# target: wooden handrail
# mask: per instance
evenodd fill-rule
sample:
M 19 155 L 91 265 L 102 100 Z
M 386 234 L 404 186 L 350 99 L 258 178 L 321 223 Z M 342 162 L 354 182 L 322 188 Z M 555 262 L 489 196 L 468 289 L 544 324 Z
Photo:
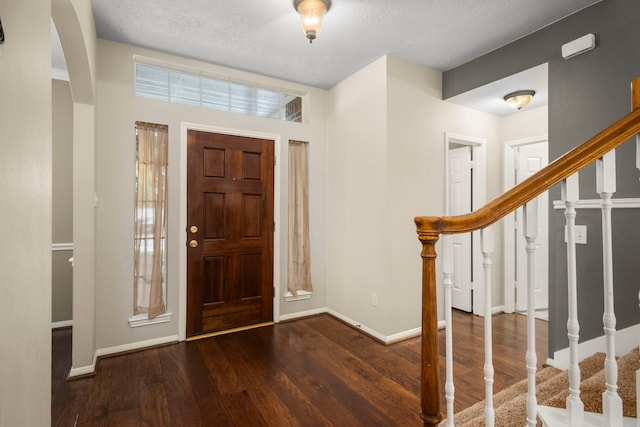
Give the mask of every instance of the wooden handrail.
M 431 217 L 423 216 L 415 217 L 418 233 L 425 233 L 450 234 L 471 232 L 485 228 L 509 214 L 546 191 L 550 188 L 606 154 L 640 132 L 640 110 L 635 110 L 602 131 L 581 145 L 571 150 L 531 176 L 527 179 L 475 211 L 468 214 L 456 216 Z
M 422 244 L 422 309 L 421 416 L 424 427 L 435 427 L 442 421 L 440 409 L 440 380 L 436 294 L 436 256 L 435 245 L 439 239 L 440 234 L 452 234 L 476 231 L 487 227 L 524 205 L 563 180 L 569 177 L 625 142 L 640 132 L 640 77 L 632 82 L 631 91 L 631 100 L 632 112 L 605 129 L 584 143 L 554 161 L 524 181 L 475 211 L 466 215 L 436 217 L 420 216 L 415 218 L 419 240 Z

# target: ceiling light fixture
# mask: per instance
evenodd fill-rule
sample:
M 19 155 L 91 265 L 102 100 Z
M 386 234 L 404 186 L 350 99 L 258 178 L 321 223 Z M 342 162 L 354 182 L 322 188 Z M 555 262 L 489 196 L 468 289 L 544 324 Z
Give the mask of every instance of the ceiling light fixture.
M 520 90 L 508 94 L 504 96 L 505 102 L 511 107 L 520 110 L 529 104 L 536 92 L 532 90 Z
M 294 0 L 293 4 L 295 9 L 301 16 L 301 23 L 303 32 L 311 44 L 320 32 L 323 18 L 331 6 L 331 0 Z

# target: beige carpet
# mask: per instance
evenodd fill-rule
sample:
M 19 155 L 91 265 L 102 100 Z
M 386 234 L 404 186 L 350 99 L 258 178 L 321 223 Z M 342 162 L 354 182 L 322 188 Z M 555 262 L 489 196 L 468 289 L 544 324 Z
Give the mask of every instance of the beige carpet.
M 602 413 L 602 394 L 606 387 L 604 381 L 605 376 L 604 367 L 605 354 L 601 353 L 596 353 L 580 363 L 581 377 L 581 397 L 585 406 L 585 411 Z M 526 424 L 526 402 L 527 380 L 525 379 L 498 393 L 494 397 L 494 406 L 496 414 L 495 421 L 495 426 L 513 426 Z M 546 367 L 536 374 L 536 390 L 538 405 L 549 406 L 564 408 L 566 399 L 568 395 L 568 373 L 552 367 Z M 636 372 L 640 367 L 640 353 L 637 348 L 618 360 L 618 391 L 623 401 L 623 411 L 625 417 L 633 417 L 637 416 L 635 381 Z M 455 415 L 455 425 L 461 427 L 484 427 L 484 400 L 466 409 Z M 446 421 L 440 425 L 445 426 Z

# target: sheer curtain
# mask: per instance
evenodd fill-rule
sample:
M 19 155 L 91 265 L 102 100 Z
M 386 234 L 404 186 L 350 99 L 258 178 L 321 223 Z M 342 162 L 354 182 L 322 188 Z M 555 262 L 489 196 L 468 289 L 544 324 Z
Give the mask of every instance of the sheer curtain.
M 137 135 L 135 221 L 134 252 L 134 315 L 148 313 L 148 319 L 152 319 L 165 312 L 165 289 L 166 239 L 167 203 L 167 164 L 168 142 L 168 126 L 140 122 L 136 122 Z
M 289 168 L 288 191 L 289 198 L 288 213 L 288 291 L 296 297 L 299 291 L 312 291 L 312 285 L 310 271 L 309 209 L 308 174 L 308 143 L 290 140 L 289 145 Z

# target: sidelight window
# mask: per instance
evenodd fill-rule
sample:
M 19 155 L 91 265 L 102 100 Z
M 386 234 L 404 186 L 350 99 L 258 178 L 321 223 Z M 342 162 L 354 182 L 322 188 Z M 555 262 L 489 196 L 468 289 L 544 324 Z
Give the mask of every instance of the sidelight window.
M 285 296 L 285 300 L 302 299 L 309 298 L 313 290 L 312 286 L 310 266 L 311 261 L 310 250 L 309 221 L 308 154 L 308 143 L 300 141 L 289 140 L 289 170 L 288 195 L 289 199 L 288 212 L 288 291 Z
M 166 313 L 167 197 L 168 126 L 141 122 L 136 122 L 136 161 L 135 206 L 134 257 L 134 314 L 138 319 L 151 320 Z

